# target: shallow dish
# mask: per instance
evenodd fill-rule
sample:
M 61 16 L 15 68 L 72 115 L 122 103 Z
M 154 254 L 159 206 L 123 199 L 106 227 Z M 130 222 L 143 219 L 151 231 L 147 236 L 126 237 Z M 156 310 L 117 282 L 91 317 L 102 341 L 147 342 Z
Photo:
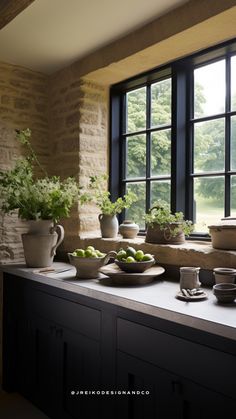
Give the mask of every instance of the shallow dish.
M 147 284 L 155 280 L 156 277 L 159 276 L 165 272 L 165 269 L 162 267 L 157 265 L 153 266 L 142 273 L 127 273 L 123 271 L 114 263 L 108 265 L 101 268 L 100 272 L 109 277 L 114 284 L 121 285 L 142 285 Z
M 154 257 L 153 259 L 149 261 L 131 262 L 130 263 L 117 260 L 117 259 L 114 261 L 117 266 L 123 271 L 127 273 L 142 273 L 146 271 L 146 270 L 150 268 L 156 263 Z

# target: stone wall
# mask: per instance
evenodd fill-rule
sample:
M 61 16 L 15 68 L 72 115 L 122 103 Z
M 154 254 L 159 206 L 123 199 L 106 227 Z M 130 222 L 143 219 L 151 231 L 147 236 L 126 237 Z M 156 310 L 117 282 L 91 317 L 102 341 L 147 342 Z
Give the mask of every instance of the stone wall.
M 57 174 L 63 177 L 70 176 L 75 176 L 81 186 L 86 186 L 91 175 L 107 172 L 108 166 L 108 143 L 107 139 L 108 135 L 108 88 L 70 74 L 61 72 L 50 80 L 50 93 L 49 97 L 50 117 L 49 125 L 52 161 L 53 161 L 51 174 Z M 61 250 L 70 250 L 76 247 L 78 235 L 88 233 L 94 233 L 98 231 L 97 210 L 93 205 L 86 205 L 81 208 L 75 207 L 69 219 L 62 221 L 66 231 L 66 236 Z
M 32 128 L 32 143 L 39 157 L 42 164 L 47 167 L 49 160 L 48 129 L 48 88 L 47 77 L 41 74 L 16 66 L 0 63 L 0 170 L 7 170 L 13 166 L 16 159 L 24 152 L 18 143 L 15 137 L 15 129 L 24 129 L 28 127 Z M 10 216 L 0 216 L 0 263 L 18 262 L 23 260 L 23 255 L 20 234 L 25 230 L 25 225 L 18 220 L 17 213 Z

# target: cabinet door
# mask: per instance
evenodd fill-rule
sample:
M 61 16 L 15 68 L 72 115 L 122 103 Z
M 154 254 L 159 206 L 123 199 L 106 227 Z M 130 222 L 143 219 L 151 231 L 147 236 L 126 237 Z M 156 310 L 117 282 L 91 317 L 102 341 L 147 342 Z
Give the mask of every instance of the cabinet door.
M 118 378 L 117 385 L 120 390 L 143 392 L 143 393 L 134 395 L 130 394 L 117 396 L 117 418 L 121 417 L 129 419 L 181 419 L 181 403 L 176 385 L 177 380 L 176 376 L 171 374 L 148 363 L 122 353 L 118 353 L 118 360 L 117 364 Z
M 62 409 L 62 415 L 63 419 L 69 418 L 82 419 L 91 419 L 92 417 L 101 418 L 101 397 L 95 395 L 91 395 L 84 393 L 94 390 L 101 390 L 100 386 L 101 380 L 101 361 L 100 346 L 99 342 L 91 339 L 71 330 L 63 328 L 61 339 L 63 347 L 63 357 L 61 367 L 63 370 L 63 377 L 60 398 L 63 404 Z
M 189 381 L 190 380 L 179 379 L 178 382 L 180 398 L 182 399 L 181 407 L 183 419 L 210 419 L 208 418 L 220 419 L 224 418 L 229 419 L 235 419 L 236 405 L 236 400 L 231 399 L 216 392 L 208 390 L 202 386 L 197 385 Z
M 34 371 L 34 396 L 33 401 L 44 411 L 49 415 L 52 415 L 58 407 L 58 400 L 57 396 L 60 371 L 61 349 L 60 341 L 56 337 L 56 326 L 49 321 L 38 317 L 34 317 L 33 322 L 34 347 L 33 363 L 32 367 Z

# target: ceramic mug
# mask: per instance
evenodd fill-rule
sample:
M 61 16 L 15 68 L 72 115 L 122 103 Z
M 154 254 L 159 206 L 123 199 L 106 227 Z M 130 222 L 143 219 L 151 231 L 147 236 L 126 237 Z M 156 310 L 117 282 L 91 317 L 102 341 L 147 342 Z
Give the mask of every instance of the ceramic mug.
M 200 267 L 181 267 L 180 270 L 180 289 L 191 289 L 198 288 L 200 287 L 199 276 Z

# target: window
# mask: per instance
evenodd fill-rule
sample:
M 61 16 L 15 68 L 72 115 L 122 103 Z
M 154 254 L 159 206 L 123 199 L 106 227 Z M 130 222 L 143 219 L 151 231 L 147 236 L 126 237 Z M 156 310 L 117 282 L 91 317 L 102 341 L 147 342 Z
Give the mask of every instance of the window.
M 111 191 L 114 198 L 128 190 L 135 191 L 139 200 L 126 212 L 125 217 L 134 219 L 145 230 L 143 216 L 155 203 L 158 199 L 163 199 L 170 204 L 172 211 L 183 211 L 186 219 L 192 219 L 195 224 L 195 234 L 205 236 L 208 232 L 207 226 L 216 222 L 224 216 L 236 216 L 236 50 L 235 43 L 228 43 L 173 63 L 167 66 L 114 86 L 111 91 L 111 164 L 110 169 Z

